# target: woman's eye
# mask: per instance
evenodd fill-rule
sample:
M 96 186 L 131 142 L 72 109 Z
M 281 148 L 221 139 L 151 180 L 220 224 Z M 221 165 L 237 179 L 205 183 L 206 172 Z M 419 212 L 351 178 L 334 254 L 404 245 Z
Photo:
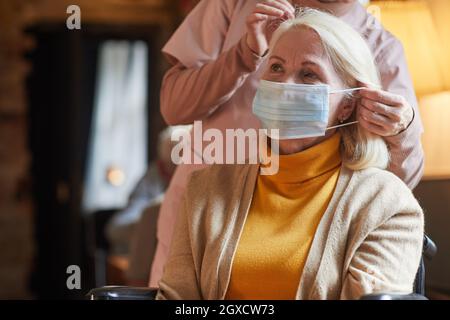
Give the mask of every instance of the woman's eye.
M 271 71 L 277 73 L 282 72 L 283 70 L 283 66 L 282 68 L 281 64 L 274 63 L 276 64 L 272 64 L 271 67 Z
M 318 78 L 317 74 L 314 73 L 309 71 L 305 71 L 300 73 L 300 77 L 303 79 L 306 79 L 317 80 Z

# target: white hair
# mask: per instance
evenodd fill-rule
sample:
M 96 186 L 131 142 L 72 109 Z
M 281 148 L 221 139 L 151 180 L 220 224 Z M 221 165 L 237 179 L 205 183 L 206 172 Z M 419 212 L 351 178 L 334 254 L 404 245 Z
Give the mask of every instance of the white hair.
M 330 59 L 336 71 L 347 86 L 354 87 L 358 82 L 367 84 L 372 87 L 381 88 L 381 83 L 377 68 L 371 51 L 366 42 L 357 31 L 336 17 L 315 9 L 301 8 L 295 18 L 283 22 L 273 34 L 270 45 L 270 50 L 272 51 L 280 37 L 287 32 L 295 28 L 304 27 L 312 29 L 319 35 L 326 53 Z M 344 165 L 353 170 L 359 170 L 371 167 L 386 168 L 389 162 L 389 151 L 383 138 L 369 132 L 359 125 L 351 125 L 340 129 L 342 136 L 341 153 Z M 354 122 L 356 117 L 356 107 L 349 120 Z

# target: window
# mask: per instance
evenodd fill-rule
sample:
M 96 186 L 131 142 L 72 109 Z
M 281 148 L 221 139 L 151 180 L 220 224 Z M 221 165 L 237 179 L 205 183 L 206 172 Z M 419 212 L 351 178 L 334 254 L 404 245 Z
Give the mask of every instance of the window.
M 140 41 L 107 41 L 100 46 L 94 107 L 92 122 L 89 151 L 83 198 L 83 207 L 85 212 L 90 212 L 124 207 L 133 188 L 146 171 L 147 163 L 147 75 L 148 53 L 147 45 Z

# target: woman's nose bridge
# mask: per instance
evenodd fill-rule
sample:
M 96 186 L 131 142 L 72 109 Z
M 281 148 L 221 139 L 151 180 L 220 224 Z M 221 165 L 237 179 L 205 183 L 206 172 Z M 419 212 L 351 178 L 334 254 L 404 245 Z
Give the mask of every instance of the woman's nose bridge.
M 303 80 L 301 79 L 300 79 L 294 75 L 290 76 L 286 76 L 286 77 L 282 82 L 289 84 L 305 84 Z
M 296 76 L 297 75 L 293 72 L 286 72 L 282 80 L 282 82 L 290 84 L 296 84 L 300 83 Z
M 299 75 L 299 69 L 294 67 L 295 66 L 289 66 L 287 67 L 286 67 L 285 71 L 282 77 L 281 82 L 287 83 L 290 84 L 304 84 L 304 82 Z

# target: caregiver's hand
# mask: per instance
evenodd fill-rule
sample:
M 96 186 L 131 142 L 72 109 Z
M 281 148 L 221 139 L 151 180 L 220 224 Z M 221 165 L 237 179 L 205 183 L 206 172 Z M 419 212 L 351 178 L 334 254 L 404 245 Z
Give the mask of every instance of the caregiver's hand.
M 360 97 L 358 109 L 358 119 L 361 126 L 373 133 L 384 137 L 393 136 L 398 134 L 406 129 L 412 121 L 414 116 L 414 110 L 404 97 L 381 90 L 366 88 L 359 91 Z
M 259 56 L 263 56 L 267 51 L 271 35 L 276 28 L 273 23 L 277 20 L 281 20 L 294 18 L 295 10 L 293 6 L 286 0 L 266 0 L 257 4 L 253 12 L 248 16 L 246 21 L 247 29 L 247 44 L 252 51 Z

